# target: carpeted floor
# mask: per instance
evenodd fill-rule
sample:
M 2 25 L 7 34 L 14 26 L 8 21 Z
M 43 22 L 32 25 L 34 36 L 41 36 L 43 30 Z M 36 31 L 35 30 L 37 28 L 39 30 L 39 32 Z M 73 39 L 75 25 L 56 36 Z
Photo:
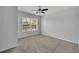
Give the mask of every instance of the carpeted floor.
M 49 36 L 39 35 L 32 35 L 34 36 L 25 37 L 27 38 L 18 39 L 17 46 L 16 48 L 4 51 L 4 52 L 9 53 L 78 53 L 79 52 L 78 47 L 78 45 L 73 43 L 62 40 L 54 38 L 48 37 Z

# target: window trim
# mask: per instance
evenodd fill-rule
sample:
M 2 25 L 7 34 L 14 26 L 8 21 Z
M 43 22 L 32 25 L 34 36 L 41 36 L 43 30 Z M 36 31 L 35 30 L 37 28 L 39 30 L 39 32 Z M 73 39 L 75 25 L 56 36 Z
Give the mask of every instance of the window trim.
M 25 33 L 28 32 L 34 32 L 38 30 L 38 18 L 36 17 L 32 17 L 22 16 L 21 19 L 21 32 Z M 23 30 L 22 25 L 23 27 L 22 23 L 22 19 L 23 17 L 28 18 L 32 19 L 30 18 L 36 19 L 36 29 L 31 31 L 26 31 L 28 30 L 22 31 Z

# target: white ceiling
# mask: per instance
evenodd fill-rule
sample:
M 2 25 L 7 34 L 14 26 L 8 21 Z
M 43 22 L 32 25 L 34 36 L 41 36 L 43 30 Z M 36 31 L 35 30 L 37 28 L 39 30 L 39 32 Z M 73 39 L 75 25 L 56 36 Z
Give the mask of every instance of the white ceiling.
M 38 16 L 43 16 L 48 14 L 53 13 L 60 11 L 64 10 L 62 9 L 72 8 L 68 6 L 43 6 L 40 8 L 48 8 L 48 11 L 45 12 L 45 14 L 38 14 L 40 15 Z M 38 7 L 36 6 L 20 6 L 19 5 L 18 10 L 26 12 L 37 15 L 39 15 L 35 13 L 37 12 L 33 11 L 33 10 L 37 10 Z

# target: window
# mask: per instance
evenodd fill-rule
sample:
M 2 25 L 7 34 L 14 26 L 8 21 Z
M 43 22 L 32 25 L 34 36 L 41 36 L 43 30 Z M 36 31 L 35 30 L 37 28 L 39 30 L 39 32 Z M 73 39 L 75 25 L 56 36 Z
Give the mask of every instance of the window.
M 22 32 L 32 31 L 36 31 L 37 29 L 37 19 L 36 18 L 32 18 L 22 17 Z

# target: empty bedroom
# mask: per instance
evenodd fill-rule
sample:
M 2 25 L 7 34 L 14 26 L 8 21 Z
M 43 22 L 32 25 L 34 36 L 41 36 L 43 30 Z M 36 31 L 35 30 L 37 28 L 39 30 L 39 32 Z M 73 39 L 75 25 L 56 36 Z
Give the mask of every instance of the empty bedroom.
M 0 52 L 3 53 L 79 53 L 79 39 L 78 41 L 79 37 L 79 25 L 78 27 L 79 23 L 79 7 L 77 6 L 7 6 L 3 7 L 5 6 L 0 6 L 0 25 L 1 23 L 0 28 L 1 26 L 0 35 Z

